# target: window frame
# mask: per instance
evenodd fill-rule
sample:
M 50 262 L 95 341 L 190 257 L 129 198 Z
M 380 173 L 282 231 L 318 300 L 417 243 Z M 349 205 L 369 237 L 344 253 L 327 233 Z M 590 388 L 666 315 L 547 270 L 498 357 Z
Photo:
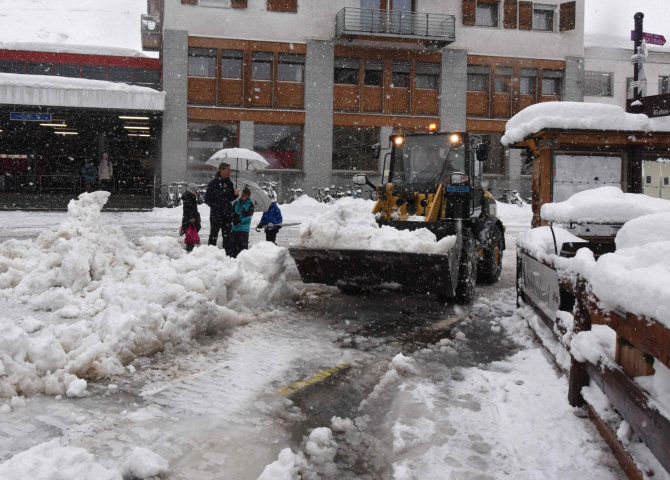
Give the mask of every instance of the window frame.
M 557 18 L 555 5 L 544 4 L 538 3 L 533 3 L 532 10 L 532 30 L 538 32 L 542 31 L 547 32 L 556 32 L 556 24 Z M 537 16 L 539 16 L 541 12 L 550 12 L 551 17 L 551 21 L 547 28 L 538 28 L 536 21 L 537 21 Z
M 216 48 L 188 47 L 187 56 L 188 54 L 187 77 L 216 79 L 217 75 L 217 62 L 218 52 Z M 191 58 L 206 58 L 214 60 L 213 68 L 212 70 L 213 74 L 200 75 L 192 73 L 191 68 L 192 63 Z M 208 68 L 208 74 L 210 69 Z
M 361 61 L 361 59 L 357 57 L 341 57 L 335 57 L 334 66 L 334 72 L 333 77 L 334 85 L 346 85 L 355 86 L 359 84 L 359 76 Z M 349 75 L 353 75 L 352 81 L 344 82 L 337 80 L 342 80 L 344 77 L 338 77 L 338 72 L 350 72 Z
M 584 96 L 603 97 L 613 97 L 613 86 L 614 82 L 613 79 L 614 73 L 612 72 L 588 71 L 584 71 Z
M 305 65 L 305 54 L 296 54 L 279 52 L 277 56 L 277 82 L 290 83 L 304 83 Z M 299 65 L 300 79 L 282 79 L 283 73 L 282 65 Z
M 331 166 L 333 171 L 352 172 L 372 172 L 377 173 L 379 168 L 379 161 L 373 157 L 371 148 L 375 143 L 379 143 L 381 136 L 381 127 L 364 127 L 334 126 L 332 133 L 332 147 Z M 351 140 L 353 132 L 345 132 L 347 131 L 356 131 L 361 135 L 354 140 L 360 140 L 358 143 Z M 377 138 L 369 144 L 365 138 L 368 133 Z M 342 135 L 347 138 L 343 143 L 338 143 Z M 342 162 L 336 160 L 336 157 L 343 157 Z M 369 165 L 364 164 L 365 161 L 369 161 Z
M 497 0 L 476 0 L 475 9 L 475 26 L 479 27 L 498 28 L 500 27 L 500 2 Z M 480 14 L 480 10 L 484 11 L 485 10 L 492 13 L 491 23 L 484 23 L 483 18 Z
M 273 82 L 273 74 L 275 58 L 274 52 L 262 51 L 252 51 L 251 72 L 251 81 L 264 81 Z M 257 74 L 266 71 L 256 68 L 260 66 L 269 66 L 268 78 L 262 77 L 258 77 Z
M 219 78 L 223 80 L 240 80 L 243 78 L 244 66 L 244 50 L 230 49 L 221 49 L 221 61 L 219 69 Z M 224 72 L 224 60 L 239 60 L 239 76 L 227 76 Z
M 279 152 L 297 152 L 297 158 L 293 159 L 294 164 L 290 167 L 273 167 L 271 160 L 267 161 L 271 164 L 264 170 L 281 171 L 303 170 L 304 152 L 304 125 L 300 124 L 282 124 L 258 122 L 254 122 L 254 139 L 253 150 L 263 155 L 262 151 L 267 151 L 272 145 L 268 146 L 260 145 L 255 142 L 262 137 L 256 132 L 256 128 L 267 127 L 275 127 L 280 129 L 284 128 L 289 129 L 298 129 L 300 136 L 299 141 L 296 140 L 298 147 L 296 150 L 276 150 Z M 278 143 L 289 136 L 285 136 L 280 139 L 279 138 L 273 143 Z
M 438 90 L 439 92 L 440 82 L 441 64 L 433 62 L 417 62 L 415 68 L 416 68 L 415 75 L 415 89 L 432 90 Z M 430 79 L 431 86 L 425 86 L 429 83 L 423 84 L 424 80 Z

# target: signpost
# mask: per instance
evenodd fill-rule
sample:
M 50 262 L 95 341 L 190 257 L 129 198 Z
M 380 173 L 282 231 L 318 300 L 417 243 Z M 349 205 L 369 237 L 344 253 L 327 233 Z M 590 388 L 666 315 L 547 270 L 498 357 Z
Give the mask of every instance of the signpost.
M 22 121 L 45 122 L 51 122 L 53 116 L 49 113 L 43 113 L 21 112 L 10 112 L 10 121 Z
M 665 116 L 670 116 L 670 94 L 662 94 L 660 95 L 648 96 L 640 98 L 641 105 L 637 107 L 640 109 L 633 113 L 642 113 L 651 118 Z M 628 99 L 627 102 L 627 111 L 630 112 L 632 100 Z
M 663 46 L 666 42 L 666 40 L 663 35 L 643 32 L 642 37 L 646 44 L 657 45 Z M 631 40 L 635 42 L 635 30 L 631 30 Z

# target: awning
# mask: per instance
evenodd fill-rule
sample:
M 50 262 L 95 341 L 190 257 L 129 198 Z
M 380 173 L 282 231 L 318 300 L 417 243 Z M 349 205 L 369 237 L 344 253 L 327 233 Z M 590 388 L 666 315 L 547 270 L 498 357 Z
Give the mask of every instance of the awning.
M 106 81 L 53 76 L 0 73 L 0 104 L 15 105 L 48 106 L 124 110 L 153 111 L 163 111 L 165 103 L 165 93 L 150 88 Z

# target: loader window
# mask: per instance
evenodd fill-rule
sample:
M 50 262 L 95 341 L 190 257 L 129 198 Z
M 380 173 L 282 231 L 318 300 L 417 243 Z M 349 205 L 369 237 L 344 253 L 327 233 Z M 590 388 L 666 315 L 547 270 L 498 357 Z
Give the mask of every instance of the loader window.
M 394 156 L 393 176 L 392 181 L 397 184 L 410 183 L 427 183 L 434 184 L 443 182 L 449 178 L 450 174 L 455 171 L 466 172 L 464 143 L 454 147 L 449 142 L 447 134 L 435 134 L 431 135 L 406 135 L 403 145 L 396 148 Z

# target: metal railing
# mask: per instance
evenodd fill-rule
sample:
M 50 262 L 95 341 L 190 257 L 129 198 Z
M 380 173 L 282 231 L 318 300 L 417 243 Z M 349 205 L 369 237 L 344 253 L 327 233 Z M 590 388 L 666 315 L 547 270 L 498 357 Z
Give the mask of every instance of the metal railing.
M 421 13 L 393 10 L 368 9 L 345 7 L 337 13 L 335 34 L 338 38 L 348 34 L 363 35 L 422 38 L 428 40 L 451 42 L 455 41 L 455 15 L 450 15 L 427 13 Z

